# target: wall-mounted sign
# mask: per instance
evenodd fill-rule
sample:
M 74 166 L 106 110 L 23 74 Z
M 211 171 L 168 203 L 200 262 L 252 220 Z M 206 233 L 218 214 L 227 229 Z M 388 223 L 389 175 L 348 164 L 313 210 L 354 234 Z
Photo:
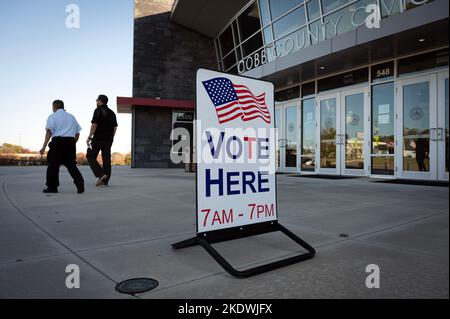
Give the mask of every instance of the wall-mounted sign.
M 275 162 L 274 103 L 274 88 L 272 83 L 201 69 L 197 73 L 197 116 L 196 127 L 197 141 L 196 145 L 197 167 L 197 233 L 277 220 L 275 173 L 276 169 Z

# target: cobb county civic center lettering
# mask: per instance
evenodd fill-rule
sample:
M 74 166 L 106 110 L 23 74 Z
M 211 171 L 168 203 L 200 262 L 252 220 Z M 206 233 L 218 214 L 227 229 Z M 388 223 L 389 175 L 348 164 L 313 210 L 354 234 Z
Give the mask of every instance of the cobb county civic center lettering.
M 275 44 L 240 60 L 237 66 L 239 75 L 252 69 L 265 64 L 270 61 L 292 53 L 336 36 L 347 31 L 357 28 L 366 24 L 370 28 L 377 28 L 382 15 L 381 12 L 385 13 L 383 18 L 395 15 L 398 11 L 402 12 L 406 10 L 407 2 L 398 0 L 380 0 L 380 7 L 373 4 L 369 5 L 362 5 L 339 15 L 331 15 L 319 23 L 315 23 L 299 30 L 281 40 L 275 42 Z M 409 0 L 410 4 L 417 6 L 427 3 L 430 0 Z

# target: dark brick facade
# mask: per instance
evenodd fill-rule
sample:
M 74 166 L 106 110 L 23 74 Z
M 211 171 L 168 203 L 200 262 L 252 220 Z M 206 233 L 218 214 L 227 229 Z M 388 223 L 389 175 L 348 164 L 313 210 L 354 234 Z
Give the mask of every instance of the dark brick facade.
M 217 65 L 213 40 L 177 24 L 172 23 L 170 19 L 170 12 L 164 12 L 158 13 L 153 11 L 168 9 L 172 1 L 160 1 L 158 8 L 152 7 L 152 3 L 147 0 L 136 0 L 136 15 L 134 27 L 134 57 L 133 96 L 138 97 L 183 100 L 195 100 L 195 76 L 197 68 L 217 69 Z M 172 114 L 171 110 L 156 109 L 148 107 L 135 107 L 133 114 L 134 127 L 133 132 L 133 167 L 172 167 L 173 165 L 170 160 L 170 151 L 171 145 L 170 136 L 172 121 Z M 137 11 L 147 7 L 150 12 Z

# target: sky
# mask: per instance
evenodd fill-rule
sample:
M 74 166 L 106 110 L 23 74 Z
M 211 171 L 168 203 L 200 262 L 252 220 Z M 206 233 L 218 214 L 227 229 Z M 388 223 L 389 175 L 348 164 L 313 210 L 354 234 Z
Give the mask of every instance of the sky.
M 18 1 L 0 0 L 0 144 L 5 143 L 19 144 L 32 150 L 40 150 L 44 140 L 46 119 L 52 113 L 51 106 L 53 100 L 60 99 L 64 101 L 66 110 L 75 116 L 82 128 L 80 141 L 77 145 L 77 152 L 85 152 L 85 141 L 89 132 L 91 118 L 96 106 L 96 98 L 100 93 L 109 96 L 109 106 L 117 113 L 116 96 L 132 97 L 133 25 L 134 0 L 22 0 Z M 125 153 L 131 151 L 131 114 L 117 114 L 119 126 L 112 151 Z M 79 28 L 67 28 L 67 22 L 74 24 L 73 11 L 66 13 L 66 6 L 76 4 L 79 9 Z

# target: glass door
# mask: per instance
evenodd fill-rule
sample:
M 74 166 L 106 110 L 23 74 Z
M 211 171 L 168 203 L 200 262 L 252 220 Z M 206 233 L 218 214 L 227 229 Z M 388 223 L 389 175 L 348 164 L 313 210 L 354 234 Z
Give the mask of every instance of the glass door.
M 437 179 L 437 142 L 438 138 L 437 121 L 436 84 L 436 76 L 433 75 L 399 81 L 398 86 L 398 128 L 399 156 L 397 156 L 398 177 L 402 178 L 419 179 Z
M 298 148 L 299 127 L 298 124 L 298 108 L 297 103 L 286 104 L 283 108 L 284 118 L 284 137 L 285 141 L 284 158 L 284 172 L 297 172 Z
M 275 119 L 276 139 L 276 168 L 277 172 L 281 171 L 281 160 L 282 150 L 284 147 L 284 142 L 282 139 L 282 126 L 281 107 L 276 106 L 275 109 Z
M 300 149 L 301 147 L 300 169 L 302 174 L 311 174 L 315 172 L 316 136 L 316 120 L 315 99 L 313 98 L 302 100 L 301 113 L 301 123 L 300 128 L 301 134 L 301 140 Z
M 438 179 L 440 180 L 449 181 L 449 72 L 444 73 L 440 73 L 438 77 L 438 119 L 437 132 L 438 154 Z
M 299 136 L 298 105 L 297 101 L 286 103 L 277 105 L 275 112 L 275 116 L 277 132 L 277 142 L 276 153 L 277 171 L 282 172 L 298 172 L 298 164 L 299 158 L 298 154 Z
M 334 93 L 336 94 L 324 95 L 317 98 L 317 104 L 316 113 L 317 121 L 316 138 L 318 146 L 316 149 L 316 159 L 317 173 L 322 174 L 340 174 L 340 170 L 338 164 L 338 160 L 340 157 L 340 148 L 337 146 L 343 143 L 344 139 L 340 133 L 340 121 L 336 120 L 340 117 L 340 104 L 339 93 Z
M 341 128 L 340 137 L 338 142 L 340 149 L 340 175 L 370 175 L 369 169 L 370 151 L 370 136 L 365 133 L 370 131 L 370 127 L 368 103 L 368 88 L 364 88 L 341 93 L 341 110 L 340 114 Z

